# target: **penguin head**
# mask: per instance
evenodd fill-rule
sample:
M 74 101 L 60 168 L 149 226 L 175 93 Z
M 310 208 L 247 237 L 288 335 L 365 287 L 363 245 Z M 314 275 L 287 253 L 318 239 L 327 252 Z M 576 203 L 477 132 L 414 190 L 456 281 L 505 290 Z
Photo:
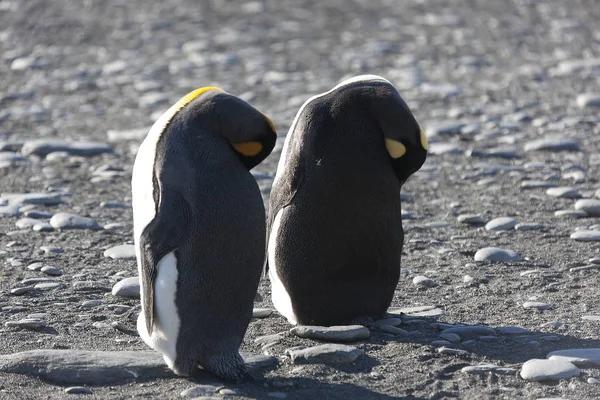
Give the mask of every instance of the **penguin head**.
M 246 168 L 251 169 L 265 159 L 273 149 L 276 141 L 276 132 L 272 121 L 245 101 L 216 87 L 204 87 L 195 90 L 184 96 L 165 113 L 157 123 L 162 125 L 166 128 L 172 120 L 184 121 L 184 125 L 196 128 L 203 128 L 225 139 L 238 156 L 240 160 Z
M 375 118 L 383 135 L 384 143 L 395 172 L 402 184 L 415 172 L 419 170 L 424 163 L 427 155 L 428 143 L 425 134 L 407 105 L 393 85 L 383 78 L 373 75 L 355 77 L 351 81 L 362 82 L 358 89 L 366 91 L 370 103 L 369 111 Z
M 212 99 L 215 105 L 213 113 L 213 126 L 230 144 L 239 156 L 241 161 L 250 170 L 265 159 L 274 148 L 277 137 L 275 127 L 270 119 L 242 99 L 228 93 L 222 92 L 214 95 Z

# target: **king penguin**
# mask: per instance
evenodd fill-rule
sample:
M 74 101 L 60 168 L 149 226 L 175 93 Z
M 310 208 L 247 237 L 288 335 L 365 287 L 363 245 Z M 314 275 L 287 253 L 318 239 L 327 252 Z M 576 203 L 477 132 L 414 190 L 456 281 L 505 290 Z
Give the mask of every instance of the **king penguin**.
M 329 326 L 356 323 L 363 323 L 383 317 L 392 300 L 399 279 L 403 238 L 400 191 L 408 177 L 419 169 L 425 161 L 428 147 L 427 139 L 409 108 L 393 85 L 384 78 L 373 75 L 362 75 L 342 82 L 329 91 L 312 97 L 303 104 L 295 117 L 285 140 L 270 196 L 266 268 L 271 282 L 274 307 L 292 324 Z
M 132 173 L 132 197 L 136 256 L 141 285 L 141 311 L 137 323 L 138 332 L 147 345 L 160 352 L 169 368 L 179 375 L 189 375 L 199 366 L 227 380 L 240 380 L 246 376 L 245 364 L 239 353 L 239 348 L 252 315 L 253 304 L 264 263 L 266 238 L 265 211 L 258 185 L 249 170 L 262 161 L 273 149 L 276 138 L 274 126 L 268 118 L 244 101 L 215 87 L 204 87 L 189 93 L 171 107 L 154 123 L 138 151 Z

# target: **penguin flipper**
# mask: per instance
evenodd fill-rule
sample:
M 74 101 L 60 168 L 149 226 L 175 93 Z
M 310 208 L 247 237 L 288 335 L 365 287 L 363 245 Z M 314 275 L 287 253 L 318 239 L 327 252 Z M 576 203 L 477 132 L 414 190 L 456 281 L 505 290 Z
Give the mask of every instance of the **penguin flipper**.
M 285 175 L 277 179 L 277 185 L 274 185 L 270 194 L 269 209 L 269 213 L 267 223 L 266 246 L 267 252 L 264 264 L 264 273 L 267 277 L 269 267 L 268 260 L 268 249 L 274 221 L 275 217 L 280 210 L 291 204 L 295 196 L 301 187 L 304 180 L 304 165 L 305 161 L 300 152 L 298 152 L 293 156 L 289 155 L 284 169 Z
M 190 206 L 184 198 L 170 191 L 169 196 L 161 196 L 159 206 L 155 217 L 145 228 L 141 236 L 141 252 L 142 274 L 141 278 L 143 291 L 143 309 L 148 336 L 152 334 L 154 322 L 154 287 L 158 265 L 163 257 L 177 249 L 184 237 L 190 220 Z

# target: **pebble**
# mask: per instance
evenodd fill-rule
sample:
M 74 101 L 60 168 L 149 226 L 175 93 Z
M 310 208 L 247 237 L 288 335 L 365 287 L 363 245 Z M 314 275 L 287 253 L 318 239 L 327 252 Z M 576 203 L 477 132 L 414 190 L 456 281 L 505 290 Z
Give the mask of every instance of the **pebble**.
M 438 317 L 444 315 L 444 311 L 436 306 L 418 306 L 414 307 L 391 308 L 386 311 L 390 314 L 399 314 L 404 315 L 405 318 L 434 317 Z
M 525 143 L 524 148 L 525 152 L 538 151 L 549 151 L 553 152 L 564 151 L 579 151 L 580 149 L 578 142 L 572 139 L 561 137 L 551 137 L 547 138 L 535 140 Z
M 135 246 L 130 244 L 124 244 L 109 248 L 104 251 L 104 257 L 108 257 L 112 259 L 132 260 L 136 260 Z
M 44 291 L 48 291 L 56 289 L 60 287 L 61 287 L 61 283 L 55 282 L 50 282 L 46 283 L 39 283 L 34 286 L 34 288 L 40 290 Z
M 458 335 L 461 339 L 466 338 L 472 338 L 484 336 L 495 336 L 497 332 L 493 329 L 488 327 L 482 326 L 472 325 L 474 326 L 460 326 L 449 328 L 443 329 L 440 334 L 440 336 L 450 334 L 454 334 Z
M 600 200 L 592 199 L 580 199 L 575 204 L 575 209 L 579 211 L 583 211 L 590 216 L 595 217 L 600 217 Z
M 546 359 L 561 359 L 569 362 L 580 368 L 596 368 L 600 367 L 600 348 L 587 348 L 583 349 L 569 349 L 553 351 L 547 354 Z
M 47 275 L 54 276 L 59 276 L 63 273 L 61 269 L 57 267 L 53 266 L 45 266 L 43 267 L 39 270 Z
M 33 226 L 33 230 L 35 231 L 42 232 L 49 232 L 54 230 L 54 229 L 49 223 L 43 222 L 39 222 Z
M 361 340 L 368 338 L 370 335 L 369 329 L 361 325 L 349 325 L 345 326 L 333 326 L 329 327 L 317 326 L 298 326 L 291 329 L 290 332 L 299 337 L 320 340 L 335 342 L 349 342 Z
M 554 187 L 546 190 L 546 194 L 549 196 L 559 198 L 568 198 L 572 199 L 581 197 L 581 193 L 578 189 L 571 187 Z
M 437 352 L 441 354 L 454 355 L 466 355 L 469 353 L 465 350 L 452 348 L 446 347 L 439 347 L 438 349 L 437 347 Z
M 436 282 L 432 279 L 425 276 L 417 276 L 413 278 L 413 284 L 416 286 L 424 288 L 430 288 L 436 286 Z
M 394 326 L 388 325 L 382 325 L 377 328 L 382 332 L 387 333 L 393 335 L 407 335 L 409 332 L 403 329 Z
M 64 253 L 64 250 L 63 249 L 59 247 L 49 246 L 41 246 L 40 249 L 44 254 L 59 254 Z
M 541 181 L 525 180 L 520 183 L 520 188 L 523 189 L 539 189 L 556 187 L 556 184 L 552 182 L 548 181 Z
M 392 326 L 397 326 L 401 325 L 404 321 L 400 318 L 393 317 L 389 318 L 384 318 L 376 321 L 372 323 L 371 327 Z
M 538 230 L 543 228 L 543 225 L 535 223 L 519 223 L 514 226 L 515 230 L 520 231 L 529 231 Z
M 514 229 L 516 224 L 516 220 L 512 218 L 508 217 L 500 217 L 490 220 L 485 226 L 485 230 L 495 231 L 499 231 L 510 230 Z
M 483 248 L 477 251 L 474 257 L 475 261 L 502 262 L 516 262 L 524 260 L 520 255 L 513 251 L 494 247 L 486 247 L 488 248 Z
M 95 219 L 80 216 L 73 214 L 63 212 L 59 212 L 53 216 L 50 220 L 50 224 L 53 228 L 58 229 L 85 229 L 96 230 L 101 229 Z
M 581 317 L 583 320 L 592 321 L 600 321 L 600 315 L 586 315 Z
M 530 302 L 526 302 L 523 304 L 523 308 L 529 309 L 530 308 L 535 308 L 539 310 L 546 310 L 550 308 L 550 305 L 546 303 L 541 302 L 529 301 Z
M 460 343 L 461 339 L 462 338 L 458 335 L 454 333 L 448 332 L 442 332 L 440 335 L 442 338 L 452 343 Z
M 587 265 L 578 267 L 574 267 L 569 269 L 569 272 L 573 272 L 586 271 L 591 270 L 600 269 L 600 265 L 596 264 L 589 264 L 591 265 Z
M 42 277 L 39 277 L 35 278 L 27 278 L 21 281 L 22 284 L 27 285 L 50 282 L 56 282 L 56 279 L 52 278 Z M 41 267 L 36 269 L 37 270 L 41 269 Z
M 596 231 L 597 230 L 581 230 L 575 232 L 570 235 L 570 238 L 576 240 L 576 241 L 589 242 L 595 242 L 600 241 L 600 230 Z
M 479 364 L 477 365 L 462 367 L 461 372 L 471 374 L 483 374 L 488 372 L 501 374 L 506 375 L 512 374 L 516 372 L 516 370 L 512 368 L 501 367 L 493 364 Z
M 20 287 L 11 289 L 10 293 L 13 295 L 18 296 L 25 294 L 35 289 L 33 286 L 28 286 L 26 287 Z
M 92 156 L 112 152 L 113 150 L 111 146 L 106 144 L 94 142 L 71 142 L 60 139 L 36 139 L 34 140 L 26 141 L 21 149 L 21 153 L 25 156 L 34 155 L 34 154 L 43 157 L 54 152 L 66 152 L 71 155 L 84 156 Z
M 17 220 L 15 224 L 16 227 L 20 229 L 29 229 L 31 228 L 40 222 L 36 219 L 30 218 L 22 218 L 18 220 Z
M 26 318 L 16 321 L 9 321 L 5 323 L 5 327 L 13 327 L 25 329 L 29 329 L 36 330 L 42 328 L 46 326 L 46 322 L 42 319 L 34 318 Z
M 457 217 L 457 219 L 459 222 L 471 225 L 482 225 L 486 223 L 486 221 L 484 218 L 477 214 L 462 214 Z
M 589 215 L 587 213 L 583 211 L 569 210 L 558 210 L 554 212 L 555 217 L 574 218 L 585 218 Z
M 185 390 L 180 393 L 180 397 L 187 397 L 194 398 L 200 396 L 209 396 L 215 394 L 220 387 L 215 385 L 199 385 Z
M 580 372 L 579 368 L 567 361 L 561 360 L 532 359 L 523 364 L 520 374 L 520 377 L 528 381 L 554 381 L 564 379 L 568 379 L 575 376 L 579 376 Z
M 127 141 L 142 141 L 146 136 L 150 129 L 150 127 L 142 127 L 144 128 L 139 128 L 127 130 L 107 130 L 107 141 L 110 143 L 120 142 Z
M 270 317 L 273 313 L 273 311 L 272 309 L 262 308 L 254 308 L 253 311 L 252 317 L 255 318 L 266 318 Z
M 18 204 L 19 205 L 27 204 L 48 205 L 57 205 L 61 203 L 62 199 L 62 194 L 56 193 L 2 193 L 0 196 L 0 203 L 5 200 L 10 205 Z
M 461 130 L 466 124 L 462 122 L 452 121 L 445 121 L 435 124 L 429 125 L 425 131 L 428 137 L 438 136 L 442 135 L 459 134 Z
M 114 285 L 112 289 L 112 296 L 130 297 L 135 298 L 140 298 L 140 284 L 139 277 L 129 277 L 121 280 Z
M 342 364 L 354 362 L 362 353 L 362 351 L 352 346 L 337 344 L 326 344 L 313 347 L 305 347 L 303 346 L 286 350 L 286 354 L 290 356 L 293 364 L 306 364 L 325 363 Z
M 103 302 L 102 300 L 87 300 L 86 302 L 85 300 L 82 304 L 83 307 L 95 307 L 99 306 L 104 303 Z
M 64 390 L 66 394 L 93 394 L 93 391 L 88 388 L 81 386 L 72 386 L 74 387 L 69 387 Z
M 582 93 L 577 96 L 576 102 L 579 107 L 583 109 L 588 108 L 596 108 L 600 107 L 600 94 L 596 93 Z

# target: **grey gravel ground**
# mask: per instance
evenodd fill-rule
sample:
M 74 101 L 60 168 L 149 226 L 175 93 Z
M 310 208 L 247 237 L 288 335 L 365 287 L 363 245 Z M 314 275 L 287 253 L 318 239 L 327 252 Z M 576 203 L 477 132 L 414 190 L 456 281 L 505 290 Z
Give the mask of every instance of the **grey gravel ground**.
M 167 398 L 208 395 L 220 398 L 357 399 L 429 398 L 498 399 L 600 399 L 600 316 L 598 276 L 600 257 L 600 3 L 593 0 L 482 0 L 258 1 L 254 2 L 119 0 L 76 1 L 2 0 L 0 4 L 0 192 L 0 355 L 38 349 L 117 351 L 147 350 L 135 331 L 135 316 L 139 309 L 134 278 L 115 286 L 116 282 L 137 274 L 129 247 L 106 250 L 131 242 L 130 177 L 135 152 L 151 123 L 174 101 L 197 86 L 217 85 L 247 100 L 272 118 L 282 140 L 299 106 L 311 95 L 327 90 L 344 78 L 361 73 L 376 73 L 393 81 L 427 132 L 431 148 L 427 164 L 404 186 L 403 205 L 406 235 L 402 274 L 390 318 L 372 327 L 368 338 L 340 346 L 293 334 L 285 320 L 272 310 L 269 283 L 261 281 L 254 319 L 241 350 L 276 356 L 279 365 L 263 370 L 256 382 L 234 385 L 215 382 L 213 377 L 175 378 L 165 371 L 104 385 L 59 384 L 52 378 L 0 372 L 0 399 L 70 398 L 87 395 L 98 399 Z M 282 143 L 280 139 L 274 153 L 254 171 L 266 201 Z M 0 371 L 29 367 L 24 359 L 8 366 L 6 356 L 0 356 Z M 571 358 L 554 357 L 544 362 L 551 351 L 582 348 Z M 35 368 L 43 376 L 57 359 Z M 316 354 L 317 363 L 300 364 Z M 322 357 L 338 357 L 333 365 Z M 320 350 L 295 348 L 321 346 Z

